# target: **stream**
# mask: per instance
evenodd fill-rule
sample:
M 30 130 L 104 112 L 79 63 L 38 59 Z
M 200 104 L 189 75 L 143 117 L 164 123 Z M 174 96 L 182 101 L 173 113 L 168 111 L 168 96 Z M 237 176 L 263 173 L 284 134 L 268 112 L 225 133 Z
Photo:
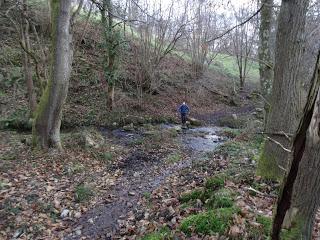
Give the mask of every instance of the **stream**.
M 167 178 L 174 173 L 188 168 L 192 168 L 193 161 L 195 161 L 204 154 L 213 150 L 227 139 L 218 135 L 222 128 L 210 126 L 186 129 L 181 129 L 179 125 L 162 124 L 159 129 L 175 129 L 179 133 L 177 137 L 180 146 L 188 151 L 188 156 L 182 160 L 171 164 L 167 164 L 163 161 L 163 157 L 152 153 L 147 153 L 138 149 L 134 149 L 130 155 L 125 159 L 122 165 L 117 166 L 123 173 L 114 186 L 105 202 L 99 204 L 90 210 L 75 222 L 72 233 L 65 238 L 68 239 L 79 239 L 83 236 L 90 236 L 91 239 L 111 239 L 115 234 L 119 233 L 119 223 L 121 223 L 121 219 L 126 219 L 126 215 L 132 211 L 138 220 L 143 210 L 139 205 L 139 199 L 146 193 L 150 193 L 164 183 Z M 125 131 L 120 129 L 112 130 L 104 130 L 101 132 L 107 137 L 118 143 L 127 145 L 143 137 L 144 132 L 138 131 Z

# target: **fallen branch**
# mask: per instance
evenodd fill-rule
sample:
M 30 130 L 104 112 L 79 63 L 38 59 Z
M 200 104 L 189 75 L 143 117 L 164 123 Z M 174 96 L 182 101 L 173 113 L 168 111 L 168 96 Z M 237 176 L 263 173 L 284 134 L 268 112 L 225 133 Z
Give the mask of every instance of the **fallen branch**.
M 270 135 L 278 136 L 282 136 L 286 137 L 289 141 L 293 140 L 291 138 L 294 136 L 291 134 L 283 132 L 285 131 L 281 131 L 279 132 L 258 132 L 255 134 Z
M 279 146 L 285 151 L 289 153 L 293 152 L 289 149 L 285 147 L 279 142 L 274 139 L 271 138 L 267 136 L 266 138 L 270 141 L 278 145 Z
M 279 169 L 283 170 L 286 174 L 287 173 L 287 169 L 286 169 L 280 165 L 278 165 Z
M 245 190 L 251 191 L 262 196 L 267 197 L 273 198 L 277 198 L 277 196 L 273 194 L 271 194 L 263 193 L 251 187 L 244 187 Z

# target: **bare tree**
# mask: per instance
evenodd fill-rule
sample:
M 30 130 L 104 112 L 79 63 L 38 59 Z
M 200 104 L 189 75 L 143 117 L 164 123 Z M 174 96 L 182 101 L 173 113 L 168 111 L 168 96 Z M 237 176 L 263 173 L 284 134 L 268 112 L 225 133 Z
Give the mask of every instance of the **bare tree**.
M 35 92 L 33 80 L 32 71 L 31 57 L 27 53 L 32 51 L 31 50 L 29 33 L 30 25 L 28 19 L 28 8 L 27 1 L 23 0 L 22 4 L 21 25 L 20 30 L 21 28 L 21 44 L 23 45 L 23 49 L 26 51 L 22 50 L 23 60 L 24 76 L 27 87 L 28 96 L 30 112 L 31 112 L 31 116 L 32 118 L 36 110 L 37 101 Z
M 36 114 L 33 129 L 33 144 L 45 149 L 52 147 L 62 151 L 62 146 L 60 136 L 60 129 L 63 105 L 67 95 L 71 70 L 72 59 L 73 57 L 71 43 L 72 45 L 71 22 L 71 1 L 67 0 L 51 0 L 52 39 L 50 70 L 50 77 L 44 93 L 41 98 Z
M 184 29 L 186 25 L 186 20 L 185 15 L 178 19 L 174 19 L 174 3 L 172 2 L 168 9 L 163 9 L 160 3 L 158 9 L 154 8 L 152 14 L 143 15 L 143 21 L 141 21 L 136 30 L 137 31 L 140 44 L 136 47 L 135 52 L 137 75 L 136 73 L 135 78 L 138 94 L 141 98 L 144 91 L 151 93 L 156 91 L 162 83 L 161 83 L 159 75 L 159 67 L 164 58 L 173 51 L 178 41 L 183 35 Z M 149 8 L 146 3 L 146 8 Z
M 103 30 L 104 41 L 106 49 L 106 53 L 104 57 L 104 72 L 107 83 L 107 107 L 111 112 L 114 107 L 114 94 L 116 78 L 116 74 L 118 66 L 118 60 L 117 58 L 118 54 L 118 50 L 120 46 L 120 36 L 114 24 L 113 9 L 113 5 L 111 0 L 103 0 L 102 5 L 101 14 L 102 32 Z
M 231 34 L 231 54 L 236 57 L 236 62 L 238 69 L 240 88 L 240 90 L 244 88 L 245 83 L 249 69 L 250 65 L 250 60 L 253 47 L 255 34 L 256 32 L 256 28 L 255 24 L 248 23 L 238 26 L 234 30 Z M 235 11 L 236 21 L 237 25 L 245 19 L 248 15 L 246 8 L 242 7 Z
M 29 2 L 26 0 L 18 1 L 7 2 L 7 9 L 4 15 L 11 23 L 14 28 L 17 35 L 18 42 L 21 47 L 22 51 L 23 59 L 24 78 L 26 83 L 27 88 L 29 107 L 30 111 L 30 115 L 32 118 L 36 109 L 37 101 L 36 90 L 35 85 L 38 85 L 40 88 L 40 95 L 45 87 L 47 77 L 46 56 L 43 45 L 44 44 L 40 43 L 39 36 L 32 18 L 33 12 L 30 11 L 29 6 Z M 30 33 L 33 33 L 35 37 L 35 41 L 31 41 L 30 37 Z M 35 83 L 33 78 L 34 70 L 35 69 L 36 81 Z
M 218 53 L 217 49 L 218 49 L 220 45 L 218 41 L 213 41 L 209 42 L 207 41 L 217 35 L 217 18 L 216 9 L 218 5 L 206 0 L 199 0 L 191 3 L 190 7 L 189 16 L 191 22 L 186 33 L 187 39 L 187 43 L 189 50 L 191 54 L 192 68 L 193 73 L 197 77 L 201 75 L 205 69 L 205 65 L 209 66 L 217 55 Z

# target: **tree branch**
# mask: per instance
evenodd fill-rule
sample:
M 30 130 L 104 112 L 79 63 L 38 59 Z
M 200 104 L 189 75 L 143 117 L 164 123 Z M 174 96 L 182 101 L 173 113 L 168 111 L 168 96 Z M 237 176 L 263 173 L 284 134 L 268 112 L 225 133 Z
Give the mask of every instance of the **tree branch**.
M 285 147 L 279 142 L 274 139 L 270 138 L 271 137 L 266 136 L 266 140 L 267 139 L 272 142 L 278 145 L 279 146 L 285 151 L 289 153 L 293 152 L 289 149 Z
M 234 26 L 226 31 L 222 34 L 216 37 L 206 41 L 206 43 L 209 43 L 223 37 L 224 36 L 232 31 L 238 27 L 243 25 L 250 21 L 252 19 L 260 13 L 260 12 L 264 6 L 263 4 L 256 12 L 244 21 Z

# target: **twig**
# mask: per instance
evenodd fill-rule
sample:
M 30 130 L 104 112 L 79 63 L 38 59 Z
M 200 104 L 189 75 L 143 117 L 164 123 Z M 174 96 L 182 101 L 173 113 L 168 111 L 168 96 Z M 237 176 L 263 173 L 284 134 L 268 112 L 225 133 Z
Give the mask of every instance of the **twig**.
M 258 132 L 255 134 L 270 135 L 278 136 L 282 136 L 286 137 L 290 142 L 292 140 L 290 139 L 294 136 L 291 134 L 283 132 L 285 131 L 282 131 L 278 132 Z
M 76 43 L 75 45 L 77 45 L 75 46 L 79 45 L 80 42 L 84 39 L 88 25 L 92 12 L 93 8 L 93 2 L 92 4 L 91 2 L 90 7 L 87 17 L 86 15 L 85 24 L 83 28 L 82 34 L 79 39 Z
M 78 15 L 83 5 L 84 0 L 80 0 L 79 4 L 76 10 L 77 11 L 74 11 L 71 17 L 71 20 L 70 21 L 72 25 L 74 22 L 74 18 L 75 20 L 76 15 Z
M 245 24 L 248 22 L 260 13 L 260 12 L 264 6 L 264 4 L 262 4 L 260 8 L 252 15 L 244 21 L 234 26 L 226 31 L 222 34 L 212 39 L 206 41 L 206 43 L 209 43 L 223 37 L 224 36 L 229 33 L 236 28 Z
M 101 3 L 100 3 L 95 0 L 90 0 L 91 2 L 97 6 L 100 11 L 107 11 L 109 15 L 110 14 L 112 17 L 122 20 L 124 22 L 138 22 L 146 24 L 146 22 L 141 20 L 135 19 L 126 19 L 120 16 L 114 14 L 107 9 L 104 9 L 104 8 Z
M 274 139 L 271 138 L 267 136 L 266 138 L 272 142 L 278 145 L 279 146 L 285 151 L 289 153 L 293 152 L 289 149 L 285 147 L 279 142 Z
M 287 173 L 287 169 L 286 169 L 280 165 L 278 163 L 278 167 L 286 173 Z
M 267 197 L 276 198 L 277 196 L 276 195 L 263 193 L 251 187 L 245 187 L 246 190 L 254 192 L 265 197 Z

